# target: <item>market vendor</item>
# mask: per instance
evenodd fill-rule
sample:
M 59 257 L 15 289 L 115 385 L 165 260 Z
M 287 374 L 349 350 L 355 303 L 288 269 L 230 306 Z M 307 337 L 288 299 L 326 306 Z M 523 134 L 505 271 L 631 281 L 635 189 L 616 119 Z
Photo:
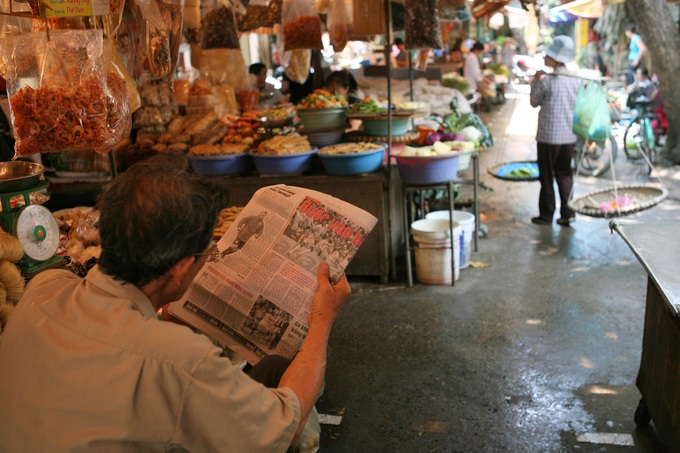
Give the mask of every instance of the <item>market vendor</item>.
M 350 105 L 360 101 L 361 99 L 357 82 L 353 75 L 349 72 L 345 70 L 338 70 L 330 73 L 326 79 L 325 84 L 327 90 L 333 93 L 342 95 Z
M 102 250 L 99 264 L 83 279 L 63 270 L 46 270 L 33 278 L 9 320 L 0 345 L 0 441 L 1 451 L 167 451 L 171 450 L 269 452 L 286 450 L 301 432 L 321 390 L 325 370 L 329 332 L 351 290 L 344 275 L 334 286 L 329 281 L 329 265 L 321 264 L 318 274 L 319 289 L 314 299 L 305 343 L 291 363 L 278 356 L 270 356 L 257 363 L 248 375 L 230 361 L 206 336 L 194 333 L 189 327 L 161 320 L 156 314 L 161 307 L 180 298 L 216 247 L 211 242 L 220 202 L 209 182 L 190 172 L 186 158 L 165 153 L 138 163 L 110 182 L 100 199 L 100 229 Z M 269 375 L 269 389 L 253 378 Z
M 267 74 L 267 67 L 262 63 L 255 63 L 250 65 L 248 72 L 256 77 L 256 83 L 260 93 L 260 106 L 266 107 L 266 108 L 274 106 L 285 101 L 284 95 L 271 84 L 266 82 Z

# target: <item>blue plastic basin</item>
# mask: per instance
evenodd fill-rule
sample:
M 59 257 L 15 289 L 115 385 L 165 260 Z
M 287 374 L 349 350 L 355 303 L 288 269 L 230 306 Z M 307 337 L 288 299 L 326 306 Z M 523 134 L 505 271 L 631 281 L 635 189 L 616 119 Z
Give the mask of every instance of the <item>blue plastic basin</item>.
M 323 149 L 320 150 L 318 154 L 327 173 L 334 175 L 355 175 L 373 172 L 380 168 L 384 160 L 385 144 L 381 144 L 381 148 L 371 150 L 359 153 L 347 154 L 324 154 Z
M 262 174 L 273 174 L 277 175 L 294 174 L 299 174 L 309 170 L 312 165 L 314 156 L 317 152 L 319 148 L 312 148 L 311 150 L 303 153 L 275 155 L 261 155 L 251 151 L 250 155 L 258 172 Z

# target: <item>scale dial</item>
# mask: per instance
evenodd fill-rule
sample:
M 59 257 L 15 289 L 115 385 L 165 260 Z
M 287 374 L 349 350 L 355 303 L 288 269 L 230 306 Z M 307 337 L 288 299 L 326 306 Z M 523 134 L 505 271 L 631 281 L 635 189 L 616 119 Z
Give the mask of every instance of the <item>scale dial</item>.
M 22 246 L 25 253 L 28 257 L 37 261 L 45 261 L 53 257 L 57 250 L 59 245 L 59 229 L 56 220 L 50 211 L 46 208 L 40 205 L 28 205 L 19 211 L 15 223 L 15 233 Z

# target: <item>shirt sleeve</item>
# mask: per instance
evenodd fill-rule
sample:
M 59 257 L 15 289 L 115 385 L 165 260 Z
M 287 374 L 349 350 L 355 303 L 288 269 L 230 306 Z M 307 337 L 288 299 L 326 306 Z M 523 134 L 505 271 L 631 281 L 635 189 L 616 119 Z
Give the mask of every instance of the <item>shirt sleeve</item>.
M 300 408 L 298 398 L 290 388 L 270 389 L 253 380 L 223 357 L 219 357 L 215 348 L 201 363 L 193 373 L 180 408 L 175 440 L 190 451 L 236 451 L 261 452 L 284 451 L 290 446 L 300 420 Z
M 532 82 L 530 86 L 530 104 L 533 108 L 542 105 L 546 91 L 546 80 L 544 77 L 543 79 L 535 78 Z

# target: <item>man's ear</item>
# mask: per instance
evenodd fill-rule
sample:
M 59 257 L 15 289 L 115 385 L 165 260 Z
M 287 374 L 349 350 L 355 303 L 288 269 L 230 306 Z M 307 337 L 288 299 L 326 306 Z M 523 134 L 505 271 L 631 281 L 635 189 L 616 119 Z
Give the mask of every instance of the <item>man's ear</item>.
M 182 259 L 175 264 L 169 271 L 172 282 L 179 284 L 181 283 L 193 264 L 197 261 L 195 256 L 189 256 Z

